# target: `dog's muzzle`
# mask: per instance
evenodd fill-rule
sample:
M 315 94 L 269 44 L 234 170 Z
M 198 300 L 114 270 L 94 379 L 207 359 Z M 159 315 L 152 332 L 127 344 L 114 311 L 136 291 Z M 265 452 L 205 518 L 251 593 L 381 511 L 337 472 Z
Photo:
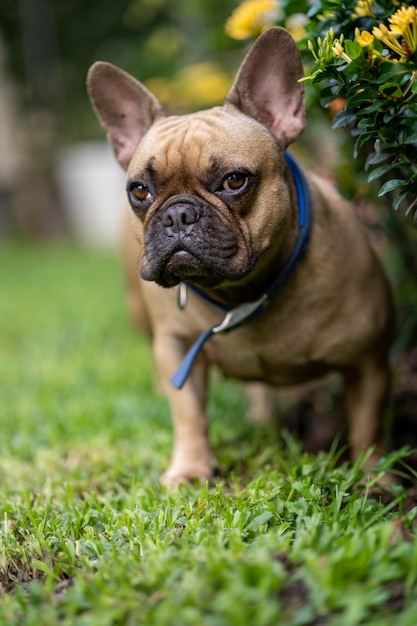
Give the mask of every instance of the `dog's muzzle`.
M 239 251 L 239 241 L 237 235 L 217 209 L 199 197 L 190 195 L 177 195 L 170 198 L 154 213 L 147 227 L 144 240 L 145 248 L 142 260 L 141 275 L 146 280 L 153 280 L 165 287 L 173 286 L 184 280 L 207 286 L 215 285 L 225 278 L 239 276 L 249 268 L 248 258 L 235 267 L 234 261 Z

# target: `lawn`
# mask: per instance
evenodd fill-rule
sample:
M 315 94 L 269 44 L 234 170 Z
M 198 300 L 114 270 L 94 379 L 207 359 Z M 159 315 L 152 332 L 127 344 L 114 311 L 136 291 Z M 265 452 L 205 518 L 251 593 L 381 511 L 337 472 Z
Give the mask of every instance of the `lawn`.
M 213 380 L 210 404 L 212 441 L 222 472 L 215 485 L 184 486 L 177 492 L 166 491 L 157 481 L 170 455 L 171 429 L 167 403 L 153 391 L 150 348 L 146 340 L 135 333 L 126 317 L 120 265 L 117 253 L 81 249 L 71 244 L 45 246 L 2 242 L 0 250 L 0 525 L 0 623 L 39 626 L 65 625 L 94 626 L 235 626 L 318 625 L 417 626 L 417 541 L 415 527 L 417 508 L 404 487 L 397 487 L 391 498 L 377 496 L 371 488 L 354 489 L 362 474 L 358 465 L 340 464 L 335 450 L 316 456 L 304 453 L 289 435 L 282 446 L 276 437 L 244 422 L 245 400 L 235 383 Z M 385 460 L 389 466 L 396 457 L 392 455 Z

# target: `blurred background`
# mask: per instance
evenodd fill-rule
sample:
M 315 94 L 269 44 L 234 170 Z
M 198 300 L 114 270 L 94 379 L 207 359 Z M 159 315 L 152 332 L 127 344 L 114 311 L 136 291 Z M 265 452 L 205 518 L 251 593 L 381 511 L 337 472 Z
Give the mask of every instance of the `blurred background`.
M 118 247 L 125 176 L 112 156 L 87 98 L 85 80 L 89 65 L 98 60 L 112 62 L 140 79 L 158 96 L 168 112 L 185 112 L 222 103 L 249 43 L 232 39 L 225 32 L 224 24 L 239 2 L 234 0 L 85 0 L 0 0 L 0 244 L 24 238 L 45 243 L 71 239 L 88 246 Z M 417 435 L 410 438 L 417 422 L 417 324 L 415 312 L 417 305 L 417 243 L 415 226 L 403 215 L 393 212 L 386 198 L 377 205 L 375 189 L 367 182 L 361 158 L 353 160 L 351 139 L 344 130 L 331 131 L 331 118 L 339 110 L 337 101 L 325 111 L 319 106 L 317 96 L 310 88 L 308 94 L 308 130 L 294 150 L 302 155 L 303 161 L 334 181 L 346 196 L 353 200 L 362 219 L 366 221 L 383 256 L 395 290 L 398 308 L 399 330 L 394 352 L 397 368 L 396 411 L 408 424 L 397 436 L 407 435 L 404 442 L 417 444 Z M 308 6 L 308 1 L 297 2 L 285 2 L 287 18 L 292 9 Z M 295 19 L 294 31 L 303 23 Z M 283 25 L 290 27 L 290 19 Z
M 236 70 L 251 42 L 233 39 L 225 33 L 225 24 L 240 1 L 192 0 L 88 0 L 1 0 L 0 12 L 0 236 L 22 233 L 44 239 L 72 235 L 86 242 L 111 243 L 116 242 L 124 175 L 115 163 L 87 98 L 85 83 L 88 67 L 97 60 L 110 61 L 137 77 L 160 99 L 167 112 L 183 113 L 221 103 L 229 88 Z M 358 175 L 360 168 L 354 166 L 346 133 L 329 129 L 331 118 L 344 105 L 335 101 L 326 112 L 318 103 L 317 92 L 308 87 L 309 126 L 296 150 L 304 151 L 304 159 L 327 176 L 331 176 L 348 196 L 362 199 L 371 194 L 365 177 Z M 302 37 L 309 1 L 285 0 L 280 16 L 270 16 L 290 30 L 295 38 Z M 313 59 L 305 46 L 305 62 Z
M 195 0 L 88 0 L 1 0 L 0 10 L 0 234 L 4 236 L 23 232 L 43 239 L 70 234 L 89 242 L 113 243 L 116 237 L 123 175 L 114 161 L 86 96 L 85 79 L 89 66 L 96 60 L 110 61 L 138 77 L 160 98 L 168 111 L 183 112 L 220 103 L 230 84 L 231 76 L 241 56 L 242 44 L 231 39 L 224 33 L 224 23 L 236 3 L 232 1 Z

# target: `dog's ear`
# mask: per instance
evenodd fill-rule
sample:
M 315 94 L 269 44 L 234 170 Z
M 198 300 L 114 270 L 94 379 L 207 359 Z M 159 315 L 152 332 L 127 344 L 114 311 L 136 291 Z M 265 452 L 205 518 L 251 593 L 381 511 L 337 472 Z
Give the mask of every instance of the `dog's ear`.
M 109 63 L 97 62 L 89 70 L 87 78 L 87 89 L 90 100 L 101 124 L 107 132 L 108 139 L 112 146 L 117 159 L 124 169 L 126 169 L 140 140 L 155 120 L 163 114 L 162 107 L 155 97 L 138 81 L 119 68 Z
M 267 126 L 282 143 L 286 146 L 297 138 L 306 125 L 304 93 L 304 85 L 298 81 L 304 74 L 301 58 L 296 45 L 292 37 L 285 29 L 278 27 L 273 27 L 264 32 L 255 42 L 243 61 L 225 102 L 230 102 L 243 112 Z

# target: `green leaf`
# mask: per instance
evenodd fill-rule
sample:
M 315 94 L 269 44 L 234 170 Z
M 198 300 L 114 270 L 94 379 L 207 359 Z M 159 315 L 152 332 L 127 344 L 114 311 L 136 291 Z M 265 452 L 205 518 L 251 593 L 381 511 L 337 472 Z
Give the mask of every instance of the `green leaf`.
M 361 119 L 358 123 L 358 129 L 362 130 L 361 131 L 361 132 L 365 132 L 369 130 L 372 130 L 374 126 L 373 122 L 370 118 L 366 117 Z
M 34 568 L 47 574 L 52 574 L 53 570 L 49 565 L 38 559 L 34 558 L 32 561 L 32 564 Z
M 393 82 L 388 82 L 381 85 L 378 88 L 378 92 L 381 93 L 388 92 L 391 98 L 392 97 L 401 97 L 402 95 L 402 91 L 399 87 L 397 83 Z
M 398 164 L 396 163 L 389 163 L 376 168 L 372 171 L 368 177 L 368 182 L 371 182 L 377 178 L 381 176 L 392 169 L 398 166 Z
M 391 180 L 386 182 L 380 189 L 378 195 L 380 197 L 390 192 L 399 187 L 402 187 L 406 185 L 406 182 L 402 179 L 393 179 Z
M 410 64 L 397 63 L 393 63 L 387 61 L 382 63 L 381 68 L 379 74 L 379 82 L 383 82 L 392 81 L 396 78 L 400 80 L 404 78 L 408 81 L 411 77 L 412 71 Z
M 357 158 L 365 142 L 369 140 L 376 135 L 375 134 L 372 130 L 371 132 L 362 133 L 358 138 L 355 143 L 353 148 L 354 158 Z
M 393 155 L 390 155 L 392 154 L 382 152 L 378 153 L 379 152 L 371 152 L 367 158 L 365 166 L 365 170 L 367 171 L 368 170 L 370 165 L 375 165 L 384 161 Z
M 263 513 L 254 518 L 248 526 L 249 531 L 250 530 L 257 531 L 260 527 L 268 523 L 274 516 L 274 514 L 270 511 L 264 511 Z
M 351 125 L 357 121 L 357 117 L 350 109 L 344 109 L 338 113 L 335 117 L 332 124 L 332 128 L 335 129 L 345 127 Z
M 407 208 L 405 214 L 407 217 L 416 205 L 417 207 L 417 196 L 413 201 Z M 414 221 L 416 221 L 417 219 L 417 213 L 414 217 Z
M 377 100 L 370 105 L 361 109 L 361 113 L 365 113 L 367 114 L 374 113 L 382 108 L 386 106 L 386 101 Z
M 376 97 L 375 90 L 366 88 L 356 93 L 347 99 L 347 105 L 350 109 L 358 106 L 362 106 L 366 102 L 374 102 Z
M 416 143 L 417 141 L 417 132 L 412 134 L 407 137 L 404 137 L 404 138 L 401 143 L 406 145 Z
M 394 210 L 397 210 L 399 207 L 402 201 L 407 197 L 408 193 L 408 189 L 405 189 L 396 196 L 393 201 L 393 206 Z
M 345 50 L 349 57 L 353 59 L 357 57 L 362 54 L 362 49 L 360 45 L 358 44 L 356 40 L 352 41 L 347 39 L 344 43 Z

